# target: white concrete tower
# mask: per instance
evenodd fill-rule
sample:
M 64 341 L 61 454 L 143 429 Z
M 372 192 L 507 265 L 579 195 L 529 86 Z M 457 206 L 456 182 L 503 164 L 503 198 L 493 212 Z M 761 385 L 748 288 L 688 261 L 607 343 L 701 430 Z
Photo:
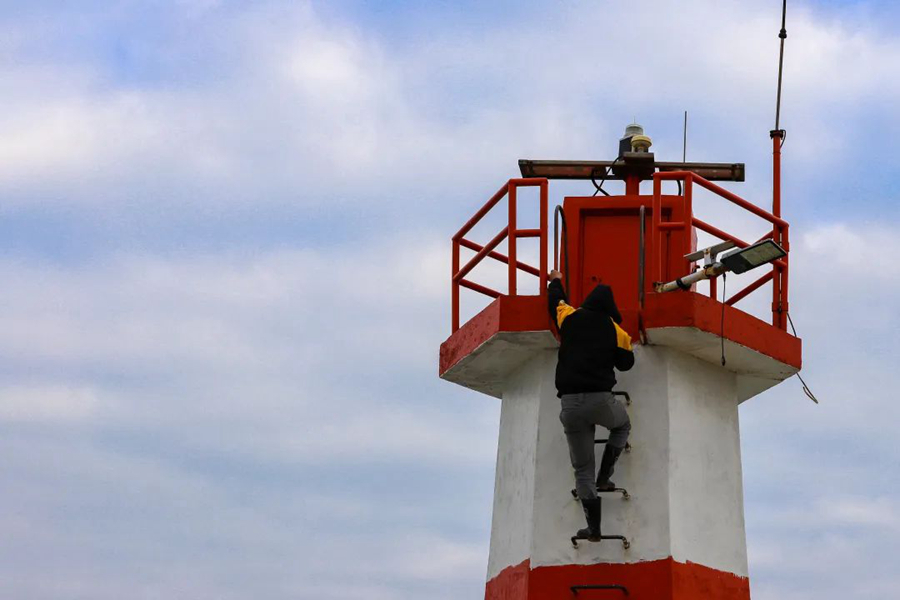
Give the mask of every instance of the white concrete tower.
M 628 493 L 603 493 L 602 533 L 626 538 L 573 544 L 570 537 L 585 523 L 580 504 L 571 493 L 574 483 L 554 383 L 557 344 L 546 304 L 548 178 L 590 178 L 603 163 L 519 161 L 524 179 L 510 180 L 454 238 L 454 331 L 440 350 L 440 377 L 497 398 L 502 401 L 486 600 L 560 599 L 569 597 L 610 598 L 620 594 L 636 600 L 695 599 L 745 599 L 750 598 L 744 525 L 738 404 L 794 374 L 801 366 L 801 341 L 783 330 L 787 301 L 787 257 L 764 269 L 761 279 L 723 304 L 715 298 L 716 286 L 706 295 L 692 289 L 655 294 L 653 282 L 673 280 L 695 270 L 683 256 L 696 249 L 697 229 L 746 247 L 746 242 L 693 216 L 692 192 L 699 185 L 771 223 L 771 237 L 788 250 L 787 223 L 781 219 L 778 199 L 771 214 L 717 186 L 710 180 L 743 180 L 743 164 L 655 163 L 652 153 L 624 151 L 606 179 L 626 180 L 624 196 L 566 198 L 563 207 L 566 228 L 560 256 L 553 256 L 565 273 L 570 303 L 576 306 L 600 281 L 612 286 L 626 329 L 636 341 L 634 369 L 618 375 L 617 391 L 628 393 L 632 430 L 629 447 L 617 464 L 614 481 Z M 509 226 L 484 247 L 466 239 L 467 232 L 506 195 L 509 199 Z M 510 290 L 504 295 L 466 279 L 484 257 L 508 263 Z M 516 189 L 530 184 L 541 190 L 540 229 L 517 229 Z M 736 301 L 771 281 L 774 314 L 771 325 L 732 306 Z M 458 314 L 460 286 L 495 297 L 493 303 L 460 327 Z M 541 266 L 537 270 L 516 260 L 516 244 L 521 237 L 540 238 Z M 540 277 L 541 296 L 518 296 L 515 285 L 519 269 Z M 660 194 L 661 179 L 684 180 L 684 193 L 675 197 Z M 654 195 L 639 195 L 640 180 L 654 179 Z M 460 248 L 472 249 L 477 255 L 460 268 Z M 510 238 L 507 256 L 494 250 L 505 237 Z M 722 360 L 723 313 L 725 366 Z M 598 440 L 607 436 L 598 426 Z

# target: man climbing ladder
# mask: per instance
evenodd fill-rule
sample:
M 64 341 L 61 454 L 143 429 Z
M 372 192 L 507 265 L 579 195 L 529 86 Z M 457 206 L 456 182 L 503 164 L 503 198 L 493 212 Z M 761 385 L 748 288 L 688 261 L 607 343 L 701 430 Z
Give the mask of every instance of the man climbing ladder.
M 619 325 L 622 321 L 609 286 L 598 284 L 577 310 L 569 305 L 561 281 L 561 273 L 555 270 L 550 273 L 548 292 L 549 310 L 559 329 L 560 343 L 555 381 L 561 404 L 560 418 L 565 431 L 572 465 L 575 470 L 576 489 L 584 510 L 588 528 L 577 531 L 576 538 L 599 541 L 601 508 L 597 491 L 607 491 L 617 487 L 610 480 L 616 461 L 626 445 L 631 427 L 629 418 L 624 406 L 611 391 L 616 383 L 614 368 L 625 372 L 635 364 L 630 337 Z M 594 437 L 596 424 L 605 427 L 610 431 L 595 481 Z

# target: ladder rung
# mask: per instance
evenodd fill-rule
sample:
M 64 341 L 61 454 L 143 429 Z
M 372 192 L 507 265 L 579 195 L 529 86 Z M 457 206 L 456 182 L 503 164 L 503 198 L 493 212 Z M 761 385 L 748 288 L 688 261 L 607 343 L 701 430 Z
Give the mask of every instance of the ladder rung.
M 594 442 L 596 444 L 604 444 L 608 442 L 608 439 L 595 439 Z M 626 442 L 626 446 L 625 446 L 624 450 L 626 453 L 631 452 L 631 446 L 629 442 Z
M 618 396 L 622 396 L 624 397 L 626 401 L 626 405 L 631 405 L 631 398 L 628 392 L 624 391 L 612 391 L 613 395 Z

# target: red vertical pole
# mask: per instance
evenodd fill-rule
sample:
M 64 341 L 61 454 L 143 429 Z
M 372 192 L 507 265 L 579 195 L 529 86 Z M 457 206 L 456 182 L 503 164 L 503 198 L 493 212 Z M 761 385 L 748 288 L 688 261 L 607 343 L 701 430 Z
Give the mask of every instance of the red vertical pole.
M 517 223 L 516 213 L 517 191 L 517 186 L 510 180 L 509 184 L 508 199 L 509 203 L 508 230 L 508 296 L 517 296 L 517 262 L 516 245 Z
M 662 206 L 661 205 L 661 181 L 658 177 L 654 177 L 653 184 L 652 218 L 651 223 L 651 241 L 650 246 L 656 259 L 655 271 L 656 275 L 655 282 L 663 282 L 663 258 L 662 243 L 660 230 Z
M 788 227 L 786 224 L 782 230 L 782 242 L 784 250 L 789 253 L 783 259 L 785 265 L 782 271 L 781 294 L 780 300 L 781 302 L 780 323 L 779 325 L 782 330 L 787 330 L 787 316 L 789 308 L 788 295 L 789 267 L 789 256 L 790 248 Z
M 782 132 L 777 131 L 772 132 L 773 148 L 773 208 L 772 212 L 774 216 L 781 218 L 781 150 Z
M 452 242 L 452 265 L 451 269 L 452 305 L 452 332 L 456 332 L 459 328 L 459 322 L 460 318 L 459 311 L 459 296 L 460 288 L 459 284 L 455 279 L 460 267 L 460 245 L 458 240 L 454 238 Z
M 711 299 L 717 299 L 717 279 L 718 278 L 714 277 L 709 280 L 709 295 Z
M 773 143 L 773 203 L 772 212 L 774 216 L 781 218 L 781 145 L 783 133 L 779 130 L 775 130 L 770 133 Z M 782 286 L 784 274 L 778 267 L 773 265 L 772 325 L 785 329 L 782 325 Z M 773 225 L 773 240 L 782 245 L 782 230 L 777 225 Z
M 625 191 L 626 195 L 639 195 L 640 181 L 640 177 L 633 175 L 626 177 L 625 181 L 626 189 Z
M 683 256 L 694 252 L 691 244 L 693 231 L 692 212 L 692 174 L 685 175 L 684 184 L 683 207 L 683 213 L 682 217 L 684 225 L 684 233 Z M 684 264 L 685 275 L 690 273 L 690 263 L 686 260 Z
M 547 293 L 548 249 L 548 180 L 543 180 L 540 185 L 540 238 L 539 295 L 545 297 Z

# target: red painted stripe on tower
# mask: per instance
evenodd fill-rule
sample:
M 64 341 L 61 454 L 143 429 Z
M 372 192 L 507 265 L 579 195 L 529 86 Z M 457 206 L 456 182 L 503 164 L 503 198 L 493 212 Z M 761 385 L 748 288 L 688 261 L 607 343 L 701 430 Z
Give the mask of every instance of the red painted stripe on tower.
M 571 587 L 578 585 L 623 585 L 629 590 L 629 600 L 750 600 L 749 579 L 694 563 L 682 563 L 669 558 L 661 560 L 632 563 L 607 563 L 588 565 L 541 566 L 531 570 L 529 560 L 503 570 L 486 585 L 485 600 L 556 600 L 572 597 Z M 621 596 L 621 592 L 613 590 L 584 590 L 585 598 L 611 598 Z

